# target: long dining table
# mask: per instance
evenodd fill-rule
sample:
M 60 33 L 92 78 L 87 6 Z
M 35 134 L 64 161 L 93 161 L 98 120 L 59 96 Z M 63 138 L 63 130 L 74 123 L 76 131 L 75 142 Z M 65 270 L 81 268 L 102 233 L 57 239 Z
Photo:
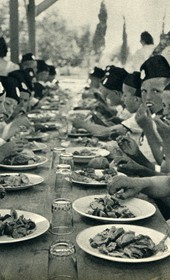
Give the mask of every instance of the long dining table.
M 96 257 L 84 252 L 76 243 L 76 236 L 83 230 L 89 227 L 104 224 L 99 221 L 82 216 L 74 211 L 74 231 L 66 236 L 59 236 L 52 234 L 49 230 L 38 237 L 24 241 L 4 244 L 0 244 L 0 280 L 48 280 L 48 254 L 51 243 L 63 238 L 71 241 L 75 244 L 76 249 L 78 272 L 78 280 L 123 280 L 166 280 L 170 279 L 170 257 L 153 262 L 143 263 L 124 263 L 111 261 Z M 48 132 L 49 136 L 46 142 L 47 148 L 37 154 L 49 158 L 47 163 L 33 170 L 24 171 L 24 173 L 33 173 L 41 176 L 45 179 L 41 184 L 22 190 L 7 192 L 5 198 L 0 201 L 1 209 L 8 209 L 12 208 L 18 210 L 22 210 L 41 215 L 49 221 L 51 220 L 51 204 L 55 196 L 55 187 L 54 189 L 55 173 L 50 169 L 52 154 L 52 148 L 60 146 L 60 142 L 58 138 L 58 132 L 57 131 Z M 155 204 L 156 212 L 152 217 L 138 221 L 133 224 L 153 229 L 166 234 L 168 226 L 157 206 Z M 102 186 L 98 187 L 73 184 L 71 193 L 65 196 L 73 201 L 84 196 L 98 194 L 107 194 L 106 187 Z M 2 173 L 10 171 L 1 168 L 0 171 Z M 81 167 L 77 163 L 76 168 Z M 69 139 L 71 144 L 73 139 Z

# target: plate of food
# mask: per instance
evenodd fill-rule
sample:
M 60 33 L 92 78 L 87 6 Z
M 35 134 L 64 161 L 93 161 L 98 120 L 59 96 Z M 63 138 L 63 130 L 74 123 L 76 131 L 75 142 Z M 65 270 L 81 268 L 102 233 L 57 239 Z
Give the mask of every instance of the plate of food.
M 90 137 L 93 135 L 90 133 L 86 130 L 82 128 L 76 129 L 77 128 L 72 128 L 72 129 L 68 134 L 69 137 Z
M 28 141 L 37 140 L 41 140 L 48 137 L 50 135 L 48 133 L 44 133 L 35 131 L 35 132 L 28 134 L 30 135 L 25 135 L 25 137 Z
M 13 170 L 27 170 L 35 168 L 45 164 L 48 160 L 46 157 L 41 157 L 36 155 L 32 152 L 22 152 L 5 158 L 1 164 L 0 165 L 1 169 L 2 168 Z
M 45 150 L 47 147 L 47 145 L 43 143 L 34 141 L 30 142 L 28 142 L 26 146 L 26 148 L 32 150 L 33 152 Z
M 105 222 L 117 222 L 122 223 L 127 222 L 132 222 L 144 219 L 149 217 L 153 215 L 156 211 L 155 206 L 149 202 L 138 198 L 134 198 L 123 200 L 118 199 L 114 196 L 106 195 L 93 195 L 91 196 L 81 197 L 73 202 L 73 206 L 74 210 L 80 214 L 80 215 L 98 220 Z
M 163 259 L 170 255 L 170 238 L 162 233 L 158 231 L 148 228 L 139 226 L 123 224 L 122 225 L 114 224 L 108 225 L 103 225 L 95 226 L 88 228 L 84 230 L 77 235 L 76 241 L 78 245 L 82 250 L 91 255 L 104 259 L 111 261 L 127 263 L 138 263 L 151 262 Z
M 6 189 L 4 190 L 10 191 L 26 189 L 39 184 L 43 182 L 45 180 L 40 176 L 35 174 L 23 173 L 2 173 L 4 174 L 0 174 L 0 185 L 1 185 Z
M 72 172 L 72 182 L 78 184 L 98 186 L 106 186 L 109 179 L 110 179 L 116 175 L 122 175 L 126 176 L 126 175 L 120 172 L 116 172 L 118 171 L 114 168 L 99 169 L 87 168 L 82 168 L 81 170 L 77 170 Z
M 49 111 L 50 112 L 38 113 L 30 113 L 28 114 L 28 118 L 34 121 L 40 121 L 45 122 L 55 119 L 56 115 L 56 114 Z
M 73 158 L 75 162 L 80 163 L 88 163 L 91 159 L 99 156 L 106 157 L 111 153 L 109 151 L 105 149 L 101 149 L 96 147 L 70 147 L 66 149 L 68 153 L 72 153 L 73 154 Z
M 33 213 L 25 211 L 20 210 L 8 209 L 0 209 L 0 230 L 1 234 L 0 239 L 0 244 L 11 243 L 13 243 L 28 240 L 39 236 L 46 232 L 49 228 L 50 225 L 48 220 L 44 217 L 40 215 Z

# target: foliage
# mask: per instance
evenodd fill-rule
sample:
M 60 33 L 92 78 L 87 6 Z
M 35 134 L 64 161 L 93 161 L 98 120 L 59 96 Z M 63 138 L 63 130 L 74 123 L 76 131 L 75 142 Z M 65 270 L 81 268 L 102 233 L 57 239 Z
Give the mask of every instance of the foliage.
M 97 59 L 99 61 L 100 58 L 103 50 L 104 50 L 105 44 L 105 36 L 107 28 L 107 12 L 106 7 L 104 1 L 102 1 L 100 6 L 100 10 L 98 15 L 99 21 L 99 23 L 97 24 L 95 33 L 93 39 L 92 44 L 93 42 L 93 49 Z
M 80 65 L 86 61 L 91 49 L 91 35 L 89 26 L 85 26 L 81 29 L 79 31 L 71 30 L 67 23 L 58 14 L 56 10 L 53 10 L 50 14 L 46 13 L 36 18 L 36 40 L 37 52 L 36 57 L 56 62 L 56 67 L 59 66 L 61 67 L 67 65 L 75 66 Z M 20 55 L 29 51 L 28 36 L 28 26 L 26 16 L 26 5 L 24 1 L 19 1 L 19 48 Z M 0 8 L 1 15 L 0 22 L 0 27 L 2 30 L 7 43 L 9 44 L 9 1 L 4 1 Z
M 127 40 L 126 26 L 126 22 L 124 17 L 123 20 L 124 18 L 123 28 L 122 43 L 120 54 L 120 60 L 122 64 L 123 65 L 127 64 L 126 63 L 129 51 Z
M 70 30 L 65 21 L 61 18 L 60 18 L 56 12 L 53 12 L 53 14 L 49 16 L 47 15 L 37 22 L 36 31 L 38 40 L 37 41 L 38 52 L 38 56 L 46 60 L 50 59 L 53 61 L 57 61 L 57 66 L 62 67 L 66 65 L 76 66 L 81 64 L 83 60 L 84 56 L 86 56 L 89 49 L 90 39 L 90 32 L 88 27 L 83 31 L 82 29 L 82 34 L 78 34 L 78 32 L 74 30 Z

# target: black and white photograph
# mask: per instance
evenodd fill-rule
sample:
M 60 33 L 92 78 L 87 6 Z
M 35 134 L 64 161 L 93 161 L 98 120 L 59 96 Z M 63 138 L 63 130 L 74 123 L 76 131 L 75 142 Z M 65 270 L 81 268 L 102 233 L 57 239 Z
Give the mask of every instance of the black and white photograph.
M 170 0 L 0 0 L 0 195 L 0 280 L 170 280 Z

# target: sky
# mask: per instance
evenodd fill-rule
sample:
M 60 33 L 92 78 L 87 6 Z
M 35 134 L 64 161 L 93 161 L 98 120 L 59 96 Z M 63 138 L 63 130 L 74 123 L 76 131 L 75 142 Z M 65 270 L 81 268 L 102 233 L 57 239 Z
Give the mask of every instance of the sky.
M 134 53 L 140 46 L 140 36 L 141 32 L 146 31 L 150 32 L 154 39 L 156 46 L 159 42 L 159 38 L 162 28 L 162 23 L 164 15 L 165 17 L 165 34 L 170 30 L 170 0 L 104 0 L 107 9 L 108 15 L 107 25 L 106 42 L 105 51 L 110 52 L 120 46 L 122 41 L 123 16 L 125 16 L 126 22 L 126 27 L 128 38 L 128 44 L 130 48 L 131 53 Z M 54 4 L 47 10 L 44 12 L 49 14 L 55 9 L 57 9 L 59 14 L 65 19 L 72 29 L 73 28 L 78 29 L 85 25 L 89 25 L 93 34 L 95 31 L 96 25 L 98 22 L 98 14 L 100 7 L 101 0 L 59 0 Z

